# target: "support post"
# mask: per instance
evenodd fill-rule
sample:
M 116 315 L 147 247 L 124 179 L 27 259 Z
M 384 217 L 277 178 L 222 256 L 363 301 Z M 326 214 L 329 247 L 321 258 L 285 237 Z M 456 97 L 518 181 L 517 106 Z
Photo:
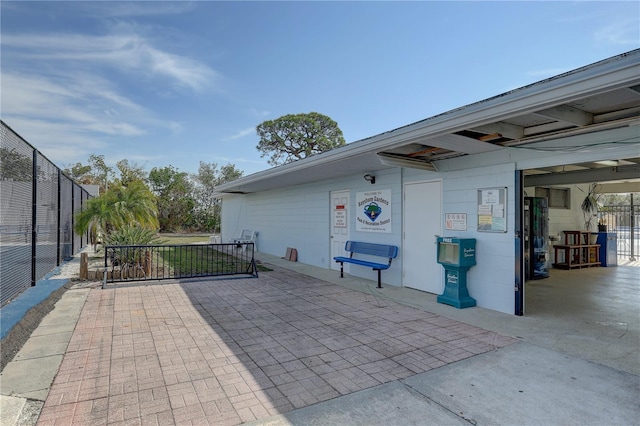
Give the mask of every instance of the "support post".
M 630 261 L 636 261 L 635 254 L 635 219 L 634 204 L 633 195 L 631 192 L 630 197 L 630 246 L 631 250 L 630 255 Z
M 37 250 L 36 251 L 37 239 L 37 177 L 38 173 L 37 156 L 37 150 L 33 149 L 32 162 L 32 218 L 31 241 L 31 286 L 35 286 L 37 278 L 36 276 L 37 272 L 36 264 Z
M 88 278 L 88 255 L 85 251 L 85 253 L 81 253 L 80 262 L 79 278 L 82 280 L 87 280 Z

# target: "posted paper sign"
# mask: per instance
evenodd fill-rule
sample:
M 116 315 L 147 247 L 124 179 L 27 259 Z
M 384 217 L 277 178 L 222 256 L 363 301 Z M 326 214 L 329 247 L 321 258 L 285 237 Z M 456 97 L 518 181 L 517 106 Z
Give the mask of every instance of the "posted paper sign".
M 507 188 L 489 188 L 487 189 L 479 189 L 478 192 L 477 202 L 478 226 L 477 230 L 481 232 L 507 232 L 506 225 L 507 211 L 506 213 L 507 193 Z
M 466 213 L 445 213 L 445 230 L 454 230 L 467 231 L 467 217 Z
M 356 193 L 356 231 L 369 232 L 378 232 L 391 233 L 391 190 L 380 190 L 376 191 L 369 191 Z
M 342 205 L 340 205 L 335 207 L 333 217 L 333 226 L 337 228 L 346 228 L 347 226 L 346 211 L 346 207 Z

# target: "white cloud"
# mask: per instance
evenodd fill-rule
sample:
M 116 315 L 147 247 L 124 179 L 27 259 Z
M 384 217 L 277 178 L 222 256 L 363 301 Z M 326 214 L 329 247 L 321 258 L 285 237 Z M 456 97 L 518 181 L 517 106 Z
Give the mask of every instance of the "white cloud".
M 2 67 L 1 71 L 2 115 L 4 121 L 51 159 L 62 165 L 85 160 L 89 154 L 100 152 L 121 154 L 123 148 L 132 150 L 132 142 L 141 136 L 166 132 L 178 133 L 182 131 L 183 124 L 159 117 L 152 101 L 145 107 L 132 98 L 131 85 L 144 86 L 148 81 L 154 90 L 158 87 L 189 93 L 205 91 L 216 84 L 217 73 L 204 64 L 183 55 L 177 55 L 155 47 L 151 39 L 135 34 L 135 25 L 118 25 L 119 32 L 101 36 L 59 33 L 39 34 L 2 34 Z M 126 146 L 114 147 L 115 143 Z
M 153 46 L 150 40 L 136 34 L 122 34 L 98 36 L 56 33 L 43 35 L 23 34 L 3 34 L 2 43 L 4 52 L 10 49 L 11 58 L 16 64 L 22 61 L 44 60 L 63 64 L 58 66 L 93 68 L 107 66 L 121 74 L 140 73 L 146 76 L 165 78 L 179 86 L 189 88 L 195 91 L 201 91 L 214 86 L 219 78 L 218 74 L 206 65 L 187 57 L 163 51 Z
M 233 135 L 228 138 L 228 140 L 234 140 L 239 139 L 248 135 L 253 134 L 256 132 L 255 127 L 251 127 L 239 131 Z
M 148 110 L 116 92 L 109 81 L 91 74 L 79 73 L 62 76 L 55 75 L 47 77 L 35 75 L 7 73 L 3 70 L 1 81 L 3 120 L 53 161 L 62 165 L 78 161 L 85 161 L 89 154 L 111 150 L 112 140 L 145 135 L 150 129 L 165 128 L 175 131 L 180 125 L 171 121 L 166 121 L 155 118 L 153 112 Z
M 90 154 L 101 152 L 107 149 L 107 145 L 96 138 L 82 132 L 71 131 L 66 122 L 58 123 L 36 119 L 13 116 L 6 117 L 2 119 L 22 137 L 33 145 L 59 167 L 64 167 L 70 163 L 85 162 Z
M 149 16 L 154 15 L 174 15 L 191 11 L 195 6 L 195 2 L 187 1 L 172 2 L 144 1 L 127 2 L 121 1 L 112 1 L 108 2 L 82 2 L 85 14 L 96 18 L 115 17 Z
M 618 45 L 623 45 L 636 46 L 640 43 L 639 36 L 639 24 L 638 19 L 632 19 L 628 19 L 620 20 L 601 28 L 594 32 L 594 37 L 597 42 L 603 42 Z
M 66 77 L 54 76 L 49 78 L 35 75 L 22 75 L 2 72 L 2 92 L 3 114 L 16 117 L 28 117 L 55 122 L 65 122 L 73 128 L 108 134 L 137 135 L 144 134 L 144 130 L 133 124 L 125 122 L 120 116 L 131 118 L 143 116 L 147 114 L 142 107 L 114 92 L 107 81 L 96 76 L 81 74 L 72 74 Z M 104 113 L 109 110 L 109 114 Z

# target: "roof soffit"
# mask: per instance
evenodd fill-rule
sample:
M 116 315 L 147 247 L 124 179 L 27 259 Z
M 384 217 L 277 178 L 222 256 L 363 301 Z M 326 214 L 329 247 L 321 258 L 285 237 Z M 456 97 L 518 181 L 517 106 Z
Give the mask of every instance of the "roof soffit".
M 525 144 L 528 138 L 548 133 L 552 139 L 563 135 L 553 136 L 554 132 L 563 132 L 590 126 L 595 122 L 622 117 L 640 117 L 640 91 L 634 89 L 640 85 L 640 49 L 537 83 L 368 138 L 354 142 L 328 152 L 254 174 L 220 186 L 219 192 L 232 191 L 244 186 L 248 191 L 261 190 L 355 173 L 365 170 L 373 171 L 388 167 L 379 163 L 376 153 L 405 156 L 413 162 L 418 161 L 429 162 L 466 155 L 472 155 L 504 149 L 503 144 L 522 140 Z M 615 102 L 615 108 L 628 108 L 623 112 L 610 110 Z

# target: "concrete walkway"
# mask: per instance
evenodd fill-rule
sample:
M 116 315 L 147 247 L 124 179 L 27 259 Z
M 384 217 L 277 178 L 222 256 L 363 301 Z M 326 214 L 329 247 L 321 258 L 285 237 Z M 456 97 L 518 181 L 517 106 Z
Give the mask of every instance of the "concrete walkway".
M 170 283 L 105 290 L 81 288 L 68 290 L 17 356 L 2 372 L 2 424 L 33 424 L 44 401 L 38 424 L 278 424 L 622 424 L 638 424 L 640 387 L 638 376 L 553 351 L 452 319 L 389 300 L 396 289 L 384 289 L 388 297 L 379 297 L 374 283 L 348 278 L 338 285 L 277 266 L 273 272 L 262 273 L 259 279 Z M 482 319 L 482 309 L 474 308 Z

